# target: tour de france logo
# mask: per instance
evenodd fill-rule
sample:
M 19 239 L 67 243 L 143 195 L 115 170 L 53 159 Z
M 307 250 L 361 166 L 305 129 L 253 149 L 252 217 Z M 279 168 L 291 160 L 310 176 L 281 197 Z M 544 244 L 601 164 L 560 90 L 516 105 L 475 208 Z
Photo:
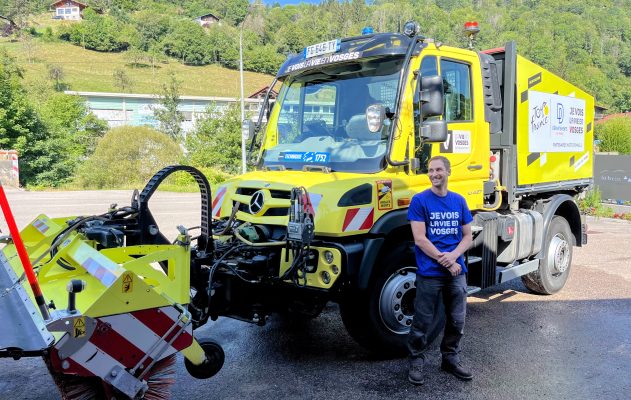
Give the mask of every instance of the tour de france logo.
M 536 104 L 532 107 L 531 112 L 531 122 L 530 120 L 531 128 L 531 132 L 536 133 L 548 124 L 549 120 L 549 106 L 547 101 L 544 101 L 540 104 Z

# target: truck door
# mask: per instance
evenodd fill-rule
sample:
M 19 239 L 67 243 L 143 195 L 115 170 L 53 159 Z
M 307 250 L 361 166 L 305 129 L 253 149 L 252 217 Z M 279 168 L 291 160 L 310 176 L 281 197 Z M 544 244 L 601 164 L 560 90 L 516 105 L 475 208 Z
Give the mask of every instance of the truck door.
M 447 121 L 449 132 L 447 140 L 442 143 L 426 144 L 416 149 L 416 157 L 420 159 L 421 167 L 416 174 L 427 174 L 427 161 L 431 156 L 443 155 L 451 161 L 450 189 L 464 195 L 471 209 L 483 208 L 483 182 L 489 179 L 489 147 L 488 126 L 485 122 L 480 79 L 481 75 L 478 58 L 474 53 L 464 51 L 453 54 L 447 51 L 436 51 L 428 50 L 420 64 L 421 75 L 439 74 L 443 77 L 445 104 L 443 118 Z

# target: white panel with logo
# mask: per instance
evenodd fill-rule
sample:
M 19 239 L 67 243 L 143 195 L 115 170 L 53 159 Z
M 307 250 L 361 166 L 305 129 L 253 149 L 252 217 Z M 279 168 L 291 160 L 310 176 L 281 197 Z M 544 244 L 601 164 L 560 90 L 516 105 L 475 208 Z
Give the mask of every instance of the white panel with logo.
M 585 140 L 585 100 L 577 98 L 533 91 L 529 91 L 528 95 L 529 103 L 529 152 L 533 153 L 556 152 L 580 152 L 584 150 Z

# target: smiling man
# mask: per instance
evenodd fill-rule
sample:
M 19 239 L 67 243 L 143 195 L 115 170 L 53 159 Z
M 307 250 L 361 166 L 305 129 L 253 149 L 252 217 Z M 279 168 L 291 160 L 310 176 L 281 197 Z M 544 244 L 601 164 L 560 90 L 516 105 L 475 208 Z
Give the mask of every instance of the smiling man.
M 443 339 L 441 343 L 442 362 L 441 368 L 463 380 L 472 380 L 472 373 L 462 365 L 460 358 L 460 342 L 463 335 L 466 311 L 466 268 L 463 255 L 472 242 L 471 223 L 473 219 L 464 198 L 459 194 L 448 191 L 448 178 L 451 172 L 449 160 L 441 155 L 430 158 L 428 174 L 432 187 L 414 196 L 409 207 L 408 214 L 415 243 L 415 252 L 417 265 L 415 311 L 408 341 L 408 347 L 410 352 L 409 381 L 417 385 L 424 384 L 423 372 L 428 344 L 427 337 L 428 329 L 432 324 L 439 301 L 443 302 L 446 315 L 446 322 Z

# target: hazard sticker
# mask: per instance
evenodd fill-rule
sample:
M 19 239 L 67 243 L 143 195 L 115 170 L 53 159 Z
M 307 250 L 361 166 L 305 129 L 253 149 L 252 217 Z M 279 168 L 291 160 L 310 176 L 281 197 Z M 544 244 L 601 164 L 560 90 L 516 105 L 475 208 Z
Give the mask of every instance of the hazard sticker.
M 132 274 L 128 273 L 123 274 L 122 285 L 122 293 L 129 293 L 133 292 L 133 285 L 134 283 Z
M 85 317 L 79 317 L 74 319 L 73 326 L 73 334 L 74 338 L 78 338 L 86 335 Z
M 389 180 L 376 181 L 378 208 L 380 210 L 388 210 L 393 208 L 392 180 Z

